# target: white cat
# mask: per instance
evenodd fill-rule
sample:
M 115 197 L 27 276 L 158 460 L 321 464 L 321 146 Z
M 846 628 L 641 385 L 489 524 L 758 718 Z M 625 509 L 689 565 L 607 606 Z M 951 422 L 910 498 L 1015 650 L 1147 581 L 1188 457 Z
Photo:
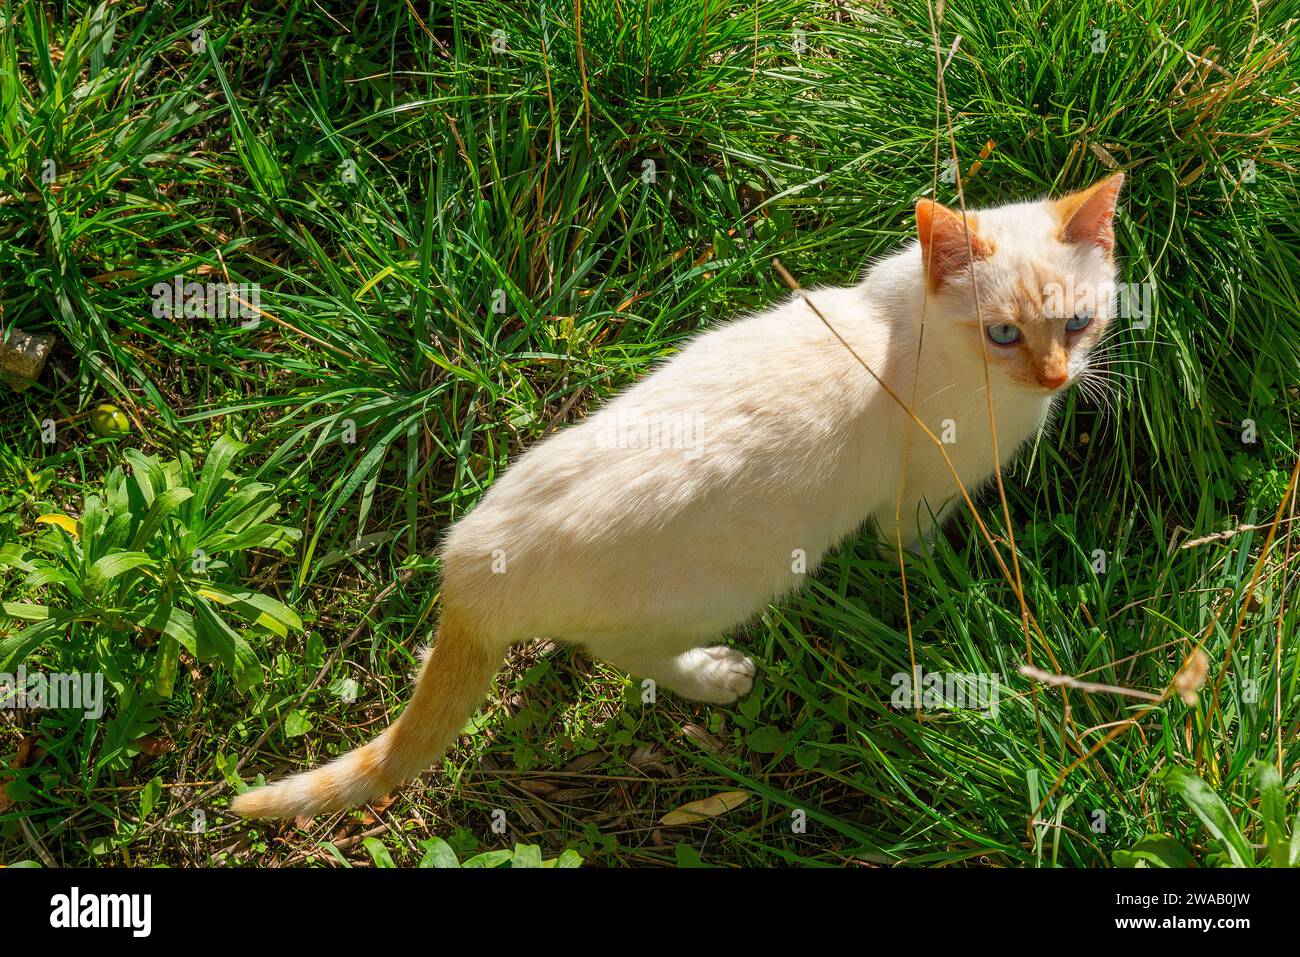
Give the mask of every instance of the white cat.
M 903 544 L 926 534 L 958 490 L 938 450 L 805 302 L 797 298 L 698 336 L 671 360 L 581 423 L 547 437 L 513 463 L 473 511 L 451 528 L 441 549 L 444 608 L 439 632 L 406 710 L 379 738 L 324 767 L 235 797 L 233 810 L 252 817 L 294 816 L 346 808 L 383 794 L 434 763 L 480 703 L 509 646 L 540 635 L 581 645 L 591 653 L 689 698 L 725 705 L 750 690 L 755 665 L 739 651 L 712 642 L 803 582 L 827 550 L 872 520 L 892 539 L 901 477 Z M 990 479 L 1042 426 L 1057 395 L 1080 376 L 1114 311 L 1113 214 L 1124 176 L 1118 174 L 1067 197 L 984 209 L 962 216 L 925 199 L 917 204 L 918 239 L 871 267 L 859 286 L 810 290 L 818 310 L 872 370 L 915 408 L 915 416 L 939 437 L 967 489 Z M 994 456 L 985 383 L 986 359 L 1000 456 Z M 909 429 L 908 474 L 900 476 Z

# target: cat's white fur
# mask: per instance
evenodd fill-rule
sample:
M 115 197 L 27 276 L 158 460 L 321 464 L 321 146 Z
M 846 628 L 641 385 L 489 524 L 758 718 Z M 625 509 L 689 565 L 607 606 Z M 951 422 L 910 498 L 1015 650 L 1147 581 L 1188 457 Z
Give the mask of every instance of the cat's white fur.
M 458 633 L 492 664 L 471 669 L 475 681 L 488 680 L 508 646 L 540 635 L 579 644 L 595 655 L 695 699 L 726 704 L 750 689 L 755 666 L 741 653 L 715 641 L 806 580 L 827 551 L 872 520 L 892 542 L 905 442 L 911 436 L 900 523 L 904 545 L 926 532 L 959 491 L 934 444 L 834 336 L 799 295 L 773 308 L 698 335 L 666 363 L 583 421 L 549 436 L 515 461 L 470 513 L 452 527 L 441 549 L 445 628 L 421 682 L 439 683 L 438 645 L 447 642 L 447 615 L 464 624 Z M 807 294 L 854 351 L 906 402 L 915 394 L 915 415 L 937 435 L 955 440 L 944 446 L 964 484 L 973 491 L 1039 432 L 1061 390 L 1079 375 L 1114 303 L 1103 296 L 1091 332 L 1065 351 L 1069 380 L 1047 389 L 1031 378 L 1050 351 L 1052 320 L 1034 315 L 1036 287 L 1049 280 L 1106 288 L 1116 278 L 1109 245 L 1078 226 L 1069 234 L 1060 201 L 1042 200 L 980 210 L 971 221 L 983 254 L 973 265 L 984 321 L 1018 321 L 1040 337 L 1020 354 L 981 339 L 963 234 L 950 215 L 939 223 L 950 257 L 926 259 L 920 238 L 873 265 L 855 287 L 813 289 Z M 323 789 L 319 776 L 349 761 L 241 797 L 235 808 L 249 814 L 285 814 L 342 806 L 426 765 L 456 732 L 457 725 L 400 745 L 412 753 L 398 761 L 392 748 L 373 753 Z M 1093 216 L 1098 230 L 1109 231 L 1110 217 L 1093 201 L 1064 208 Z M 985 384 L 986 351 L 999 453 L 995 456 Z M 937 277 L 931 262 L 948 263 Z
M 697 656 L 682 664 L 675 658 L 734 627 L 803 582 L 827 550 L 872 519 L 892 537 L 907 432 L 913 431 L 902 511 L 903 542 L 910 543 L 959 491 L 936 448 L 798 295 L 771 309 L 699 335 L 670 361 L 578 425 L 553 435 L 512 464 L 476 509 L 453 527 L 442 550 L 445 587 L 481 621 L 502 647 L 541 634 L 572 641 L 636 674 L 644 674 L 706 700 L 730 700 L 741 681 Z M 969 275 L 954 274 L 939 292 L 928 287 L 918 240 L 874 265 L 856 287 L 812 289 L 808 296 L 857 354 L 901 397 L 910 400 L 916 380 L 915 416 L 938 435 L 956 440 L 944 446 L 967 489 L 983 483 L 1041 428 L 1059 392 L 1009 382 L 995 356 L 988 359 L 1001 462 L 995 459 L 980 342 L 954 326 L 974 315 Z M 1018 280 L 1030 271 L 1100 286 L 1114 282 L 1114 264 L 1099 248 L 1059 242 L 1060 223 L 1047 202 L 1027 202 L 980 211 L 977 230 L 996 249 L 989 261 L 976 263 L 983 313 L 1014 297 Z M 1070 355 L 1072 378 L 1082 372 L 1086 353 Z M 688 675 L 699 664 L 708 674 Z M 632 427 L 646 423 L 644 438 Z

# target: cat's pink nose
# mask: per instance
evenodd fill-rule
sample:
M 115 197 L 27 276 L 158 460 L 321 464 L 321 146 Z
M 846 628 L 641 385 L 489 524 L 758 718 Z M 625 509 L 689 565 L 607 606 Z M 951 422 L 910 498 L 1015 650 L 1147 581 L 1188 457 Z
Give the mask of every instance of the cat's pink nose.
M 1058 372 L 1056 373 L 1043 373 L 1038 376 L 1038 380 L 1041 385 L 1047 388 L 1052 389 L 1058 388 L 1065 383 L 1068 377 L 1065 372 Z

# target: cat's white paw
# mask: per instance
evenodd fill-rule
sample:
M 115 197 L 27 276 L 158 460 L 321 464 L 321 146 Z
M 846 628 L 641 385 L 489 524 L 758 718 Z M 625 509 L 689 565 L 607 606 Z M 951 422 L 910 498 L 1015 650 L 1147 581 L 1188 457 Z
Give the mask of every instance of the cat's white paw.
M 695 685 L 693 697 L 715 704 L 730 704 L 751 690 L 756 669 L 753 661 L 736 649 L 725 646 L 714 646 L 692 650 L 691 670 Z

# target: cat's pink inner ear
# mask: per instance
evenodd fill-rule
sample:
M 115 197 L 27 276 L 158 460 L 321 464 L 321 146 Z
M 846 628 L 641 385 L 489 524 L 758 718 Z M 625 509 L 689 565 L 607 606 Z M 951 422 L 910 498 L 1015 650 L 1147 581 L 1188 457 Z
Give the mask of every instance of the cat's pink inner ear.
M 916 206 L 917 230 L 921 247 L 924 267 L 932 285 L 937 289 L 945 280 L 969 266 L 972 256 L 976 260 L 985 259 L 992 251 L 975 230 L 973 215 L 967 214 L 969 229 L 964 225 L 960 214 L 928 199 L 920 199 Z
M 1085 245 L 1095 245 L 1109 255 L 1113 250 L 1114 242 L 1113 222 L 1117 201 L 1125 178 L 1123 173 L 1117 173 L 1087 189 L 1070 194 L 1055 201 L 1055 210 L 1062 224 L 1062 239 L 1066 242 Z

